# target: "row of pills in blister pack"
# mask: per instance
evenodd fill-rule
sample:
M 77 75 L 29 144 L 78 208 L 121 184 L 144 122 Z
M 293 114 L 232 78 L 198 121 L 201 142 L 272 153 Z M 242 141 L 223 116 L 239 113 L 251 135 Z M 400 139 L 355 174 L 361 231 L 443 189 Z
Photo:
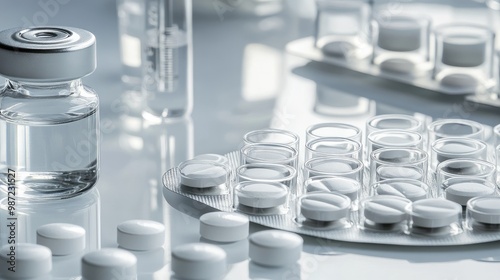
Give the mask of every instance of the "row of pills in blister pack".
M 347 63 L 354 64 L 371 56 L 371 64 L 388 74 L 399 75 L 405 75 L 416 79 L 425 76 L 436 81 L 442 86 L 452 90 L 472 92 L 477 86 L 492 87 L 495 82 L 494 60 L 495 38 L 494 32 L 488 27 L 475 24 L 448 24 L 435 27 L 431 19 L 426 15 L 419 15 L 404 13 L 387 16 L 387 12 L 391 7 L 385 8 L 381 7 L 375 11 L 369 3 L 363 0 L 347 1 L 334 1 L 316 0 L 318 10 L 316 22 L 315 47 L 321 49 L 323 53 L 335 58 L 342 59 Z
M 157 277 L 164 279 L 173 273 L 172 279 L 184 279 L 213 280 L 223 279 L 227 272 L 228 264 L 244 261 L 250 257 L 253 263 L 269 267 L 284 267 L 292 265 L 300 259 L 303 241 L 301 237 L 295 234 L 277 230 L 268 230 L 255 233 L 249 236 L 249 222 L 246 216 L 235 213 L 215 212 L 202 215 L 200 219 L 200 233 L 202 242 L 179 245 L 171 251 L 171 274 L 168 270 L 164 247 L 165 239 L 165 228 L 163 224 L 148 220 L 132 220 L 121 223 L 117 228 L 117 238 L 118 248 L 107 248 L 85 253 L 85 230 L 79 226 L 59 223 L 45 225 L 37 229 L 37 244 L 22 243 L 4 246 L 1 250 L 0 265 L 3 268 L 0 273 L 1 279 L 30 279 L 37 280 L 60 279 L 102 280 L 117 279 L 124 280 L 147 279 Z M 230 244 L 238 244 L 240 248 L 233 250 Z
M 403 200 L 388 199 L 396 205 L 391 211 L 399 212 L 398 227 L 390 226 L 406 232 L 412 229 L 405 224 L 416 225 L 413 207 L 421 210 L 420 204 L 437 204 L 435 210 L 441 207 L 452 209 L 445 221 L 461 229 L 462 209 L 472 197 L 498 195 L 495 183 L 496 169 L 492 152 L 494 144 L 487 144 L 485 127 L 477 122 L 465 120 L 448 119 L 436 121 L 427 126 L 414 117 L 405 115 L 382 115 L 371 118 L 366 125 L 367 137 L 362 137 L 361 130 L 348 124 L 332 123 L 313 125 L 306 130 L 306 149 L 303 161 L 299 156 L 299 137 L 292 132 L 272 129 L 253 131 L 245 135 L 245 144 L 240 151 L 240 164 L 232 174 L 225 158 L 213 156 L 212 162 L 203 162 L 210 157 L 204 156 L 185 162 L 179 166 L 182 187 L 185 192 L 204 195 L 232 193 L 232 203 L 235 210 L 254 215 L 284 214 L 293 209 L 297 221 L 305 226 L 331 228 L 343 228 L 358 224 L 365 230 L 366 205 L 370 205 L 368 212 L 373 217 L 374 209 L 391 208 L 371 201 L 378 195 L 400 196 Z M 471 215 L 467 223 L 469 229 L 475 224 L 473 220 L 482 220 L 474 210 L 485 206 L 470 207 Z M 500 125 L 494 128 L 496 136 L 488 141 L 496 143 L 500 137 Z M 491 207 L 483 211 L 495 221 L 495 208 Z M 233 189 L 223 183 L 232 181 L 232 175 L 236 183 Z M 323 212 L 309 205 L 318 205 L 326 207 Z M 443 224 L 432 220 L 437 216 L 430 215 L 431 224 Z M 325 194 L 309 194 L 317 191 L 326 192 Z M 433 200 L 436 196 L 447 200 Z M 367 148 L 362 152 L 363 142 Z M 332 195 L 327 192 L 334 192 L 340 195 Z M 303 174 L 303 181 L 297 174 Z M 489 204 L 480 201 L 478 205 Z M 323 215 L 331 217 L 318 219 Z M 489 225 L 481 228 L 495 228 Z M 428 160 L 429 150 L 432 160 Z M 338 209 L 333 212 L 327 209 Z M 418 200 L 424 200 L 413 205 Z

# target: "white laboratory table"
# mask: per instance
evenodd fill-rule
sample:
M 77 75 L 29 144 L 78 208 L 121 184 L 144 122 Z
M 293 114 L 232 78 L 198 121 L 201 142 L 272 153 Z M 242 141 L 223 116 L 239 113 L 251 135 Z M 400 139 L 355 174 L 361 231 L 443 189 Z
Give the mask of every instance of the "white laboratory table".
M 312 33 L 312 20 L 295 16 L 298 7 L 305 4 L 301 1 L 287 1 L 287 5 L 294 7 L 276 15 L 262 18 L 241 13 L 236 9 L 225 12 L 223 17 L 209 9 L 195 15 L 194 28 L 194 112 L 190 118 L 158 124 L 152 124 L 139 117 L 133 109 L 124 105 L 123 87 L 120 82 L 119 51 L 115 1 L 31 1 L 21 0 L 4 2 L 0 25 L 2 29 L 35 21 L 50 25 L 64 25 L 85 28 L 96 34 L 98 47 L 98 70 L 86 79 L 86 83 L 96 89 L 100 96 L 102 133 L 100 178 L 97 187 L 100 194 L 99 220 L 93 216 L 88 222 L 98 229 L 100 224 L 101 247 L 116 247 L 116 225 L 128 219 L 152 219 L 163 223 L 167 226 L 166 269 L 147 279 L 169 279 L 168 267 L 170 250 L 177 245 L 200 240 L 198 217 L 204 210 L 187 207 L 172 207 L 163 197 L 161 178 L 162 174 L 182 161 L 202 153 L 227 153 L 237 149 L 245 132 L 270 126 L 292 130 L 302 134 L 309 124 L 328 121 L 349 122 L 363 128 L 366 119 L 376 114 L 391 113 L 414 113 L 428 120 L 443 117 L 469 118 L 491 126 L 500 123 L 500 113 L 466 104 L 461 97 L 451 97 L 312 62 L 287 54 L 283 51 L 286 42 Z M 230 265 L 226 279 L 440 279 L 444 280 L 467 279 L 498 279 L 500 272 L 500 242 L 476 245 L 441 247 L 410 247 L 348 243 L 304 236 L 305 244 L 301 260 L 295 267 L 280 269 L 264 268 L 245 260 Z M 49 12 L 39 3 L 57 3 L 57 7 Z M 57 215 L 48 214 L 40 220 L 53 221 Z M 251 231 L 264 230 L 262 226 L 252 225 Z

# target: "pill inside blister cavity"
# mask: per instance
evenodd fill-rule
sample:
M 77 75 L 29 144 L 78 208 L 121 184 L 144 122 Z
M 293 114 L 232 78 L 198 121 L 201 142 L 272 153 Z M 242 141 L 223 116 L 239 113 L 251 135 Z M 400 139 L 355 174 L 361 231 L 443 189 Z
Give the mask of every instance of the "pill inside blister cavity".
M 439 198 L 429 198 L 413 202 L 407 210 L 410 215 L 411 223 L 411 227 L 410 231 L 412 234 L 433 236 L 457 234 L 461 232 L 461 226 L 460 226 L 462 211 L 461 205 L 451 201 Z
M 111 248 L 105 248 L 100 250 L 91 252 L 84 255 L 82 259 L 82 280 L 105 280 L 114 279 L 118 270 L 119 274 L 119 279 L 128 280 L 133 280 L 137 279 L 137 258 L 131 253 L 123 249 Z
M 241 214 L 229 212 L 212 212 L 204 214 L 200 218 L 200 234 L 202 237 L 212 241 L 221 242 L 234 242 L 246 239 L 248 237 L 249 229 L 249 218 Z
M 251 260 L 255 263 L 263 266 L 278 267 L 291 265 L 297 262 L 300 258 L 303 245 L 303 239 L 298 234 L 277 230 L 266 230 L 254 233 L 249 238 L 250 243 L 249 254 Z
M 313 177 L 305 182 L 305 186 L 306 192 L 333 192 L 342 194 L 348 197 L 353 201 L 357 201 L 360 194 L 361 186 L 359 182 L 353 179 L 341 177 L 333 177 L 320 176 L 316 177 Z
M 315 158 L 308 160 L 305 164 L 306 174 L 306 178 L 310 178 L 316 176 L 339 176 L 353 179 L 360 180 L 362 176 L 362 172 L 361 172 L 363 165 L 359 160 L 353 158 L 341 157 L 326 157 L 322 158 Z
M 176 279 L 199 280 L 205 279 L 216 280 L 223 279 L 227 269 L 227 255 L 225 251 L 217 246 L 212 244 L 200 243 L 190 243 L 188 244 L 180 245 L 174 248 L 171 253 L 172 257 L 171 268 L 172 272 L 174 272 Z
M 275 214 L 282 213 L 282 211 L 286 211 L 287 200 L 288 196 L 288 188 L 284 184 L 278 183 L 264 183 L 258 182 L 246 181 L 238 184 L 235 188 L 235 198 L 234 200 L 235 208 L 243 212 L 247 212 L 257 214 Z
M 500 197 L 478 197 L 469 200 L 467 206 L 467 223 L 468 227 L 477 230 L 489 230 L 500 231 Z
M 487 149 L 487 145 L 483 142 L 475 139 L 459 138 L 443 138 L 435 141 L 432 145 L 432 152 L 435 156 L 435 162 L 433 162 L 434 169 L 437 164 L 450 159 L 467 158 L 484 159 L 486 154 Z
M 396 196 L 386 195 L 380 195 L 378 196 L 370 197 L 363 200 L 360 207 L 361 216 L 360 221 L 360 227 L 364 229 L 386 231 L 403 231 L 405 228 L 408 215 L 406 212 L 406 207 L 411 204 L 411 201 L 405 198 Z
M 239 182 L 246 181 L 250 181 L 281 182 L 286 183 L 291 180 L 295 178 L 296 174 L 296 170 L 292 167 L 287 165 L 278 164 L 260 163 L 255 163 L 251 164 L 245 164 L 238 167 L 237 172 L 238 180 Z
M 215 187 L 226 183 L 228 174 L 228 171 L 224 165 L 219 163 L 209 161 L 189 160 L 184 162 L 179 166 L 181 178 L 181 183 L 182 185 L 194 188 L 206 188 Z
M 412 201 L 415 201 L 427 198 L 429 196 L 428 191 L 428 186 L 424 183 L 420 181 L 416 180 L 392 179 L 394 180 L 386 180 L 375 184 L 371 187 L 375 195 L 389 195 L 401 197 L 406 198 Z
M 487 196 L 495 194 L 495 186 L 487 181 L 481 179 L 473 178 L 451 178 L 443 182 L 442 188 L 444 188 L 445 198 L 448 200 L 453 201 L 463 206 L 466 206 L 468 201 L 472 198 L 482 196 Z
M 229 161 L 227 158 L 227 157 L 217 154 L 201 154 L 199 155 L 194 157 L 193 160 L 197 160 L 210 161 L 223 164 L 224 165 L 229 165 Z
M 377 180 L 380 181 L 390 179 L 400 178 L 418 180 L 422 180 L 424 175 L 422 170 L 418 168 L 414 167 L 396 166 L 381 166 L 377 168 Z
M 317 192 L 311 193 L 302 196 L 299 201 L 301 214 L 305 219 L 316 222 L 333 222 L 341 220 L 348 217 L 351 201 L 348 197 L 341 194 L 326 192 Z

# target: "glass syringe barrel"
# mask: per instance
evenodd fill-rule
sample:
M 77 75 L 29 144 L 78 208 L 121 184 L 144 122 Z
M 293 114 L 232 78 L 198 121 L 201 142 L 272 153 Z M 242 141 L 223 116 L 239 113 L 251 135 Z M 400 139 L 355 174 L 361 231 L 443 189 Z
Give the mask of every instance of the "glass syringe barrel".
M 146 99 L 145 113 L 150 116 L 159 117 L 176 117 L 189 114 L 191 110 L 192 96 L 192 80 L 191 37 L 191 0 L 146 0 L 146 35 L 144 51 L 144 60 L 143 89 Z

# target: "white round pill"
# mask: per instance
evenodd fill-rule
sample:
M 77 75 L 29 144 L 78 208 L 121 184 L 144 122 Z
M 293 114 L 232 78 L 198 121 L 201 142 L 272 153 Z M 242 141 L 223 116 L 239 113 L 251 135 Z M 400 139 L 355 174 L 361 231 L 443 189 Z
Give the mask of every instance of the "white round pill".
M 250 241 L 249 256 L 253 262 L 264 266 L 277 267 L 290 265 L 296 263 L 300 258 L 303 245 L 303 239 L 298 235 L 293 233 L 277 230 L 266 230 L 251 234 L 249 238 Z
M 82 259 L 82 274 L 83 280 L 107 280 L 111 279 L 130 280 L 137 280 L 137 258 L 131 253 L 123 249 L 111 248 L 106 248 L 100 250 L 91 252 L 84 255 Z
M 409 200 L 401 197 L 393 196 L 381 195 L 379 196 L 372 197 L 363 202 L 363 213 L 366 219 L 378 224 L 393 224 L 401 222 L 407 219 L 407 214 L 405 208 L 412 202 Z
M 200 218 L 200 235 L 206 239 L 218 242 L 234 242 L 246 239 L 248 237 L 249 229 L 249 218 L 241 214 L 228 212 L 212 212 L 204 214 Z
M 226 273 L 227 265 L 227 259 L 226 252 L 222 249 L 215 245 L 203 243 L 191 243 L 189 244 L 181 245 L 174 248 L 172 255 L 171 269 L 175 274 L 175 276 L 181 279 L 186 279 L 193 280 L 198 279 L 202 280 L 207 279 L 214 280 L 219 279 L 223 279 Z
M 51 224 L 47 224 L 42 226 L 37 229 L 37 244 L 45 246 L 49 248 L 54 256 L 58 256 L 69 255 L 81 252 L 85 249 L 85 235 L 86 233 L 85 229 L 77 225 L 62 223 L 53 223 Z
M 401 162 L 404 160 L 409 160 L 411 156 L 410 152 L 406 150 L 398 149 L 390 149 L 392 150 L 377 151 L 379 159 L 388 162 Z
M 288 190 L 286 186 L 280 183 L 271 183 L 245 182 L 240 185 L 237 191 L 238 203 L 249 207 L 258 208 L 264 208 L 277 207 L 282 205 L 286 203 L 288 194 Z
M 485 60 L 486 44 L 487 37 L 479 35 L 473 36 L 474 35 L 463 36 L 450 36 L 443 41 L 442 58 L 442 63 L 452 66 L 459 67 L 476 67 L 482 64 Z
M 306 192 L 314 192 L 318 191 L 325 192 L 333 192 L 342 194 L 347 196 L 353 201 L 358 200 L 359 193 L 361 186 L 359 182 L 353 179 L 341 177 L 325 177 L 327 178 L 317 179 L 312 178 L 306 186 Z
M 227 165 L 229 164 L 229 160 L 224 156 L 216 154 L 202 154 L 193 158 L 193 160 L 197 160 L 210 161 L 218 163 L 225 165 Z
M 469 200 L 467 206 L 467 210 L 472 218 L 479 222 L 489 224 L 500 224 L 500 197 L 480 197 Z
M 376 191 L 377 195 L 388 195 L 397 196 L 401 197 L 406 198 L 412 201 L 416 201 L 427 197 L 427 191 L 420 185 L 417 184 L 421 182 L 407 182 L 402 181 L 398 182 L 390 182 L 385 183 L 383 182 L 379 183 L 376 187 Z
M 468 89 L 472 89 L 478 86 L 478 80 L 474 77 L 468 74 L 464 74 L 458 73 L 456 74 L 450 74 L 443 77 L 440 82 L 443 86 L 458 88 Z
M 341 194 L 333 193 L 311 193 L 303 196 L 300 200 L 300 205 L 301 213 L 305 218 L 317 221 L 328 222 L 337 221 L 347 217 L 350 209 L 351 201 L 348 197 Z
M 414 202 L 413 202 L 410 213 L 413 222 L 413 226 L 428 228 L 437 228 L 446 226 L 459 221 L 459 218 L 462 212 L 462 206 L 456 203 L 448 200 L 437 198 L 428 198 Z
M 267 179 L 271 180 L 276 179 L 282 179 L 287 177 L 290 176 L 290 172 L 286 169 L 281 167 L 276 166 L 276 168 L 258 167 L 254 167 L 246 169 L 241 171 L 241 175 L 242 175 L 249 178 L 258 179 Z
M 383 165 L 377 168 L 378 181 L 390 179 L 402 178 L 406 179 L 421 180 L 423 176 L 422 170 L 414 167 L 398 166 L 389 166 Z
M 1 279 L 29 279 L 48 275 L 52 269 L 52 254 L 49 248 L 41 245 L 22 243 L 16 244 L 7 244 L 0 249 L 0 273 Z M 13 266 L 14 272 L 8 269 Z
M 165 240 L 165 226 L 161 223 L 149 220 L 131 220 L 120 223 L 117 227 L 117 242 L 120 247 L 128 250 L 141 251 L 152 250 L 163 247 Z
M 181 180 L 181 184 L 189 187 L 198 188 L 206 188 L 218 186 L 222 184 L 226 183 L 227 173 L 226 169 L 220 164 L 209 162 L 192 161 L 188 161 L 183 164 L 180 170 Z
M 453 201 L 463 206 L 466 206 L 467 202 L 472 198 L 480 196 L 486 196 L 494 194 L 495 189 L 478 182 L 459 182 L 461 183 L 452 184 L 448 186 L 445 190 L 445 196 L 447 200 Z
M 349 172 L 353 170 L 352 166 L 347 163 L 341 162 L 330 161 L 326 161 L 318 164 L 314 166 L 314 170 L 316 171 L 328 173 L 338 173 Z
M 449 143 L 445 144 L 440 147 L 436 147 L 435 149 L 437 156 L 437 160 L 439 163 L 445 161 L 449 159 L 462 158 L 480 158 L 481 154 L 485 147 L 481 148 L 482 147 L 476 147 L 456 142 L 458 143 Z M 446 138 L 441 138 L 444 140 L 437 140 L 438 141 L 446 141 Z

